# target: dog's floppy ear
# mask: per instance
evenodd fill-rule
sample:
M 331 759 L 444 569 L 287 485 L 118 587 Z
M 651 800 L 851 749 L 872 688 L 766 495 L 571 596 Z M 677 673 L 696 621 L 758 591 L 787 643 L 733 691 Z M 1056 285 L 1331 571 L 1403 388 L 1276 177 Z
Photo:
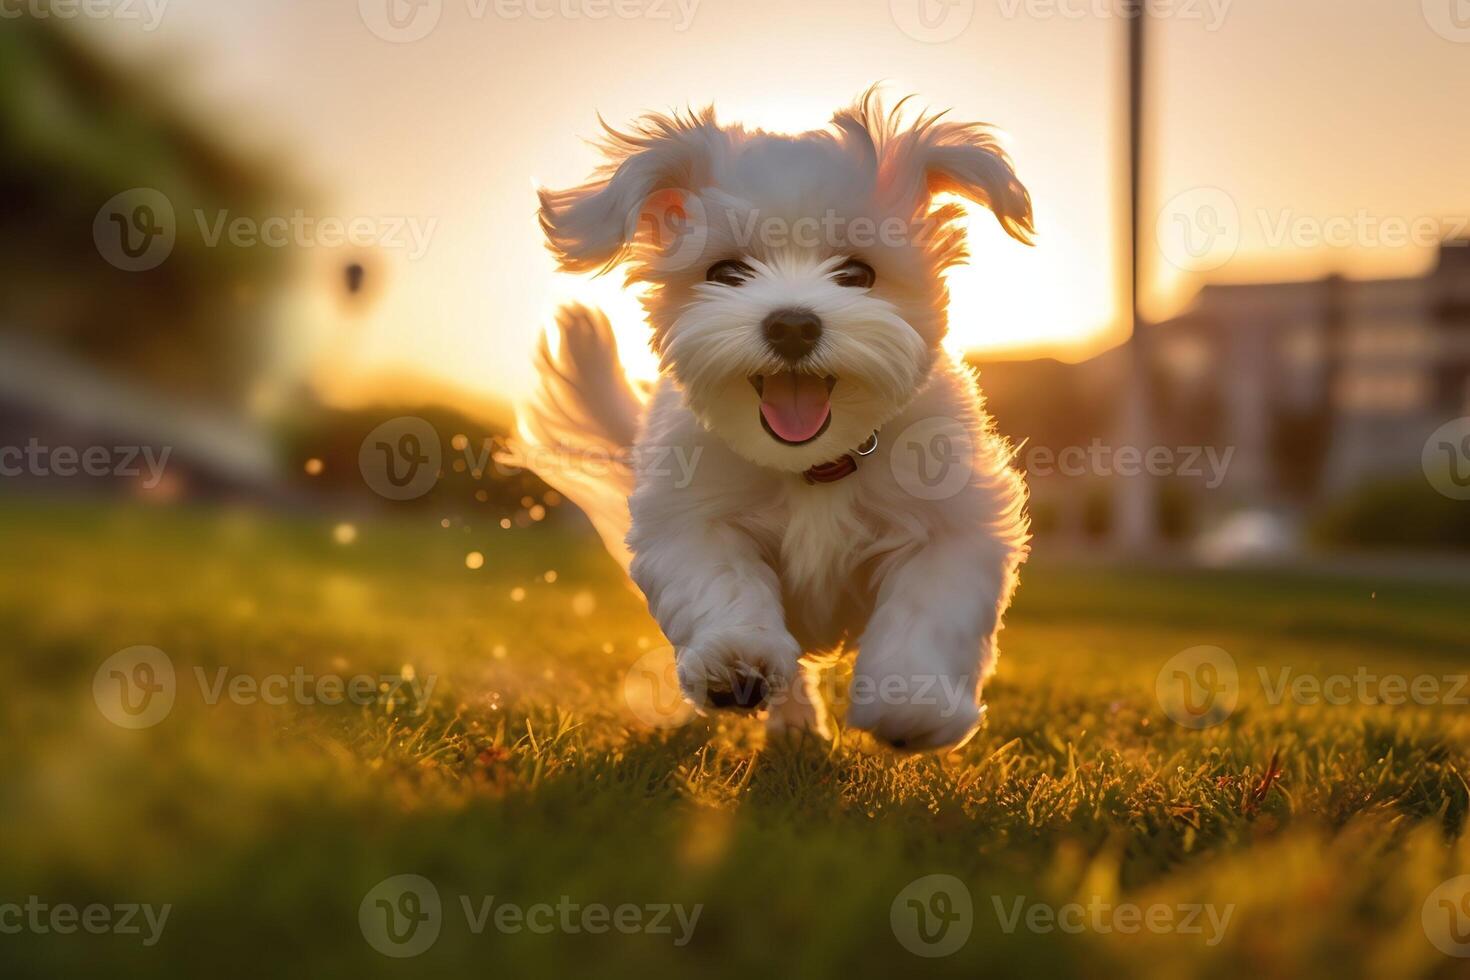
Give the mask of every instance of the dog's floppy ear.
M 619 132 L 602 123 L 608 137 L 600 144 L 608 162 L 586 184 L 560 191 L 540 190 L 540 221 L 549 245 L 564 271 L 579 272 L 609 269 L 622 261 L 635 241 L 646 241 L 660 251 L 670 245 L 687 216 L 684 209 L 692 192 L 707 181 L 713 145 L 722 135 L 710 108 L 698 113 L 646 116 L 628 132 Z
M 872 87 L 850 108 L 837 114 L 833 121 L 848 143 L 859 145 L 861 153 L 877 165 L 879 193 L 902 207 L 926 211 L 937 194 L 952 193 L 989 208 L 1009 235 L 1029 245 L 1035 236 L 1030 195 L 1016 176 L 1011 162 L 990 128 L 984 125 L 944 121 L 944 113 L 921 115 L 906 128 L 903 119 L 907 98 L 900 100 L 890 112 L 883 108 L 879 86 Z M 942 224 L 956 215 L 956 208 L 941 209 Z
M 980 124 L 935 123 L 926 127 L 921 123 L 915 130 L 914 164 L 922 173 L 928 195 L 952 193 L 989 208 L 1007 233 L 1024 244 L 1033 244 L 1035 232 L 1030 194 L 1015 174 L 1012 163 L 990 130 Z

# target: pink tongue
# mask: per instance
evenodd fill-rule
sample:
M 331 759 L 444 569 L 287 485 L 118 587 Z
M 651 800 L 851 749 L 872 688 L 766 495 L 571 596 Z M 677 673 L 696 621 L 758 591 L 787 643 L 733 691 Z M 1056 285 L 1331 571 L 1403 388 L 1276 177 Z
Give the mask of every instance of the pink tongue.
M 763 418 L 776 435 L 789 442 L 802 442 L 811 438 L 820 430 L 830 412 L 828 387 L 824 379 L 811 375 L 792 372 L 764 376 L 760 410 Z

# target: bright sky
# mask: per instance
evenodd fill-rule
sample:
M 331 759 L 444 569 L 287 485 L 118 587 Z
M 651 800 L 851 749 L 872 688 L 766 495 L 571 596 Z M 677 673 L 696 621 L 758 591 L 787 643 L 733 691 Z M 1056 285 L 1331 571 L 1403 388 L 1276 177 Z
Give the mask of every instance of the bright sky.
M 1035 202 L 1040 244 L 1031 250 L 1010 242 L 982 212 L 974 223 L 975 263 L 953 277 L 952 329 L 957 346 L 1081 358 L 1122 336 L 1121 20 L 1110 13 L 1122 0 L 394 0 L 409 31 L 435 25 L 421 40 L 394 44 L 373 34 L 369 20 L 385 31 L 384 0 L 169 0 L 158 31 L 109 22 L 102 32 L 144 64 L 168 51 L 186 56 L 187 95 L 248 139 L 281 149 L 323 193 L 322 214 L 346 219 L 404 217 L 433 230 L 424 255 L 387 249 L 385 292 L 342 346 L 341 377 L 365 377 L 381 370 L 417 372 L 489 394 L 515 397 L 529 385 L 528 352 L 557 301 L 572 294 L 602 302 L 614 317 L 630 368 L 651 372 L 638 311 L 612 277 L 590 282 L 555 275 L 534 218 L 533 181 L 558 187 L 582 181 L 597 160 L 583 139 L 595 134 L 597 112 L 616 125 L 644 111 L 713 101 L 723 117 L 775 129 L 814 128 L 875 80 L 887 79 L 890 91 L 1000 126 Z M 1428 244 L 1396 244 L 1391 222 L 1470 214 L 1465 96 L 1470 90 L 1470 12 L 1460 0 L 1242 0 L 1154 0 L 1152 166 L 1147 178 L 1149 235 L 1162 208 L 1166 242 L 1147 264 L 1149 312 L 1165 316 L 1205 281 L 1320 275 L 1336 268 L 1355 275 L 1416 274 L 1432 261 Z M 1171 209 L 1225 234 L 1202 258 L 1178 254 Z M 1347 239 L 1323 245 L 1312 238 L 1346 228 Z

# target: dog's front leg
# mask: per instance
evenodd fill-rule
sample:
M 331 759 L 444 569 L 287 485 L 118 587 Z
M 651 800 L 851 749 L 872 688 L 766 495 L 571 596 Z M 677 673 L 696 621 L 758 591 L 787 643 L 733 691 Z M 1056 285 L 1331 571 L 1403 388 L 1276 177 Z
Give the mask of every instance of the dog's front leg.
M 767 735 L 771 738 L 800 737 L 803 732 L 810 732 L 824 739 L 830 738 L 826 707 L 821 696 L 819 683 L 820 673 L 816 666 L 804 661 L 799 666 L 795 681 L 787 690 L 772 698 L 766 724 Z
M 1016 560 L 1012 554 L 994 543 L 954 538 L 927 543 L 887 573 L 879 585 L 875 610 L 862 636 L 850 692 L 849 725 L 869 731 L 894 747 L 911 751 L 960 745 L 976 731 L 981 719 L 979 687 L 993 666 L 995 634 L 1001 610 L 1009 598 Z
M 630 539 L 634 552 L 631 575 L 648 600 L 650 610 L 676 651 L 678 679 L 686 698 L 699 707 L 757 709 L 768 702 L 783 703 L 799 683 L 800 647 L 785 625 L 779 580 L 774 570 L 763 560 L 755 543 L 744 531 L 723 522 L 678 521 L 637 527 Z

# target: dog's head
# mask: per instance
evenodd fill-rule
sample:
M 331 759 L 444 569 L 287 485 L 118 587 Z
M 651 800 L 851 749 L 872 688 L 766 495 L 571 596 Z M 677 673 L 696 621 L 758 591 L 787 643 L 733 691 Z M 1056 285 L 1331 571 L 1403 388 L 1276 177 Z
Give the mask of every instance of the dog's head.
M 711 109 L 698 114 L 644 117 L 627 134 L 608 129 L 607 164 L 582 187 L 541 193 L 541 224 L 563 269 L 581 272 L 626 266 L 629 283 L 642 281 L 660 363 L 680 384 L 691 410 L 738 453 L 759 464 L 796 473 L 850 451 L 905 407 L 925 381 L 946 328 L 947 292 L 941 272 L 966 257 L 959 204 L 936 204 L 936 195 L 949 193 L 989 207 L 1009 234 L 1027 242 L 1033 230 L 1030 198 L 988 128 L 923 115 L 904 126 L 899 108 L 885 113 L 873 92 L 835 116 L 830 129 L 789 136 L 718 125 Z

